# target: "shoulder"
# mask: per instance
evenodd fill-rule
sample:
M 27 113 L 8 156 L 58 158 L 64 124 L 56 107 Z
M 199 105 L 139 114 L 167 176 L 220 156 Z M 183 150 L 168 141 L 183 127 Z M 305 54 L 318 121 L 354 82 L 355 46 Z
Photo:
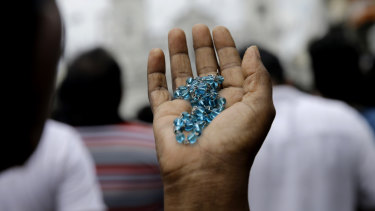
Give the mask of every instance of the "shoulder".
M 307 94 L 303 94 L 299 99 L 297 106 L 298 109 L 300 109 L 299 112 L 303 113 L 304 116 L 308 116 L 312 120 L 316 120 L 320 121 L 324 120 L 328 123 L 331 122 L 335 122 L 339 125 L 362 125 L 359 127 L 365 127 L 366 122 L 359 112 L 344 102 L 336 100 L 324 98 L 319 96 L 315 96 Z
M 49 119 L 46 124 L 46 138 L 50 147 L 49 148 L 50 157 L 54 160 L 55 167 L 54 171 L 59 172 L 58 176 L 57 201 L 58 210 L 104 210 L 104 206 L 101 199 L 101 194 L 95 177 L 94 164 L 78 132 L 73 127 Z
M 53 161 L 55 165 L 64 164 L 59 167 L 65 166 L 70 163 L 66 161 L 83 159 L 85 160 L 89 159 L 88 153 L 87 153 L 80 136 L 78 132 L 74 128 L 63 123 L 58 122 L 53 120 L 47 120 L 41 141 L 44 149 L 42 149 L 45 155 L 46 156 L 51 157 L 51 162 Z M 63 170 L 63 168 L 60 169 Z
M 278 132 L 283 132 L 281 130 L 285 130 L 288 128 L 301 136 L 308 137 L 325 136 L 343 137 L 360 139 L 373 139 L 373 135 L 371 130 L 365 119 L 361 116 L 359 112 L 345 103 L 337 100 L 333 100 L 301 92 L 293 88 L 287 87 L 282 87 L 275 92 L 276 96 L 275 106 L 277 111 L 277 115 L 273 125 L 278 126 Z
M 71 138 L 79 136 L 75 129 L 72 127 L 63 123 L 52 120 L 47 120 L 45 126 L 44 131 L 44 135 L 43 133 L 44 138 L 48 138 L 52 136 L 55 138 L 57 138 L 60 140 L 68 140 L 65 138 L 69 137 Z
M 304 118 L 304 123 L 308 126 L 301 126 L 305 132 L 309 131 L 313 134 L 317 134 L 317 133 L 326 137 L 335 137 L 340 140 L 351 140 L 358 146 L 368 142 L 374 142 L 374 135 L 370 127 L 362 115 L 355 109 L 343 102 L 337 100 L 333 100 L 315 96 L 307 96 L 303 97 L 308 100 L 301 101 L 301 109 L 297 118 Z

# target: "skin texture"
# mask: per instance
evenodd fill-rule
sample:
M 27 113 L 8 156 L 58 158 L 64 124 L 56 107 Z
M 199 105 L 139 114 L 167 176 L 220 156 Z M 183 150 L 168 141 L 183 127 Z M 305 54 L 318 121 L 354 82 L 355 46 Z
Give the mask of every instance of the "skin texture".
M 272 100 L 272 86 L 270 78 L 260 59 L 259 50 L 254 46 L 248 48 L 242 62 L 229 30 L 221 26 L 213 28 L 212 37 L 207 26 L 200 24 L 194 26 L 192 30 L 197 72 L 199 76 L 211 74 L 217 75 L 217 68 L 220 74 L 224 76 L 223 88 L 219 94 L 227 99 L 226 109 L 212 121 L 199 138 L 197 143 L 193 145 L 183 145 L 176 142 L 173 130 L 173 120 L 179 116 L 184 111 L 191 112 L 190 103 L 180 99 L 172 100 L 166 84 L 164 53 L 159 49 L 150 50 L 148 62 L 148 93 L 154 116 L 153 124 L 159 162 L 164 183 L 165 199 L 165 210 L 248 210 L 247 191 L 249 172 L 254 159 L 268 132 L 275 115 L 275 111 Z M 173 89 L 184 84 L 187 78 L 193 76 L 188 53 L 185 35 L 182 29 L 171 29 L 168 35 L 169 51 Z M 219 61 L 216 60 L 215 49 L 218 56 Z

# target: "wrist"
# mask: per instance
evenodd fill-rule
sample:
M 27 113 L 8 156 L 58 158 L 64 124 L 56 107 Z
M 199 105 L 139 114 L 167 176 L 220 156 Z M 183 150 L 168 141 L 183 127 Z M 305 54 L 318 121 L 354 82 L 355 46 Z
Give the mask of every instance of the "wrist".
M 174 172 L 163 176 L 164 190 L 165 210 L 249 210 L 248 201 L 248 182 L 251 163 L 247 166 L 241 168 L 220 164 L 213 168 L 189 169 L 182 169 L 178 172 Z

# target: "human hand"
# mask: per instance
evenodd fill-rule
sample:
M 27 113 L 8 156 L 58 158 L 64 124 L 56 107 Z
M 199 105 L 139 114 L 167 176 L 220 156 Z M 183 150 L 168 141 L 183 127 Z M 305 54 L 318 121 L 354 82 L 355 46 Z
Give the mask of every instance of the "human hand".
M 195 25 L 192 30 L 197 72 L 198 76 L 217 75 L 217 69 L 224 78 L 223 88 L 219 93 L 227 102 L 225 110 L 221 113 L 206 127 L 196 143 L 192 145 L 185 145 L 177 143 L 173 129 L 173 121 L 184 111 L 191 112 L 190 102 L 181 99 L 171 100 L 171 96 L 168 90 L 165 73 L 165 61 L 163 52 L 159 49 L 154 49 L 150 51 L 148 62 L 148 90 L 149 98 L 154 115 L 154 121 L 153 125 L 158 157 L 164 184 L 166 209 L 205 209 L 237 207 L 247 209 L 247 193 L 248 175 L 253 161 L 268 132 L 274 118 L 275 112 L 272 100 L 272 88 L 270 78 L 260 59 L 259 52 L 255 46 L 249 48 L 246 52 L 242 62 L 229 31 L 224 27 L 217 27 L 213 29 L 213 44 L 208 26 L 203 25 Z M 185 84 L 186 79 L 193 76 L 184 32 L 179 29 L 172 29 L 169 33 L 168 38 L 172 77 L 173 89 Z M 219 60 L 219 66 L 216 59 L 214 47 L 216 48 Z M 242 202 L 233 204 L 234 199 L 241 199 Z

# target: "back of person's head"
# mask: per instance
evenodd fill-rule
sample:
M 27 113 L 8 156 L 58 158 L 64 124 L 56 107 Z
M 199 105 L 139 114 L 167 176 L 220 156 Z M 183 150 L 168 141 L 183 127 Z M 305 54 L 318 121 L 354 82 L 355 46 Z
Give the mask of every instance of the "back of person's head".
M 324 37 L 311 43 L 309 47 L 316 89 L 324 96 L 331 98 L 338 99 L 348 102 L 357 102 L 360 98 L 361 90 L 360 92 L 361 82 L 361 72 L 359 66 L 359 52 L 355 45 L 347 39 L 345 37 L 341 29 L 334 29 Z
M 10 140 L 3 140 L 0 152 L 0 171 L 16 165 L 21 165 L 25 163 L 32 154 L 38 145 L 44 126 L 45 122 L 50 110 L 50 103 L 52 96 L 57 63 L 60 55 L 61 39 L 61 23 L 59 13 L 55 1 L 49 0 L 31 0 L 25 2 L 21 7 L 18 2 L 7 2 L 5 8 L 10 11 L 15 11 L 23 16 L 12 16 L 6 21 L 4 33 L 3 34 L 5 42 L 2 49 L 6 52 L 2 64 L 7 70 L 2 72 L 2 77 L 8 82 L 2 94 L 2 99 L 3 113 L 2 117 L 4 122 L 2 135 Z
M 118 123 L 122 121 L 118 114 L 118 108 L 121 100 L 122 92 L 121 70 L 118 64 L 110 54 L 101 48 L 97 48 L 84 53 L 74 60 L 69 67 L 67 74 L 58 91 L 57 111 L 53 113 L 55 119 L 69 124 L 75 126 L 114 124 Z
M 286 83 L 286 81 L 284 75 L 284 71 L 280 62 L 277 56 L 272 53 L 264 48 L 258 47 L 263 65 L 264 65 L 270 74 L 272 81 L 274 85 L 278 85 Z M 244 48 L 239 51 L 241 57 L 242 59 L 244 55 L 247 48 Z

